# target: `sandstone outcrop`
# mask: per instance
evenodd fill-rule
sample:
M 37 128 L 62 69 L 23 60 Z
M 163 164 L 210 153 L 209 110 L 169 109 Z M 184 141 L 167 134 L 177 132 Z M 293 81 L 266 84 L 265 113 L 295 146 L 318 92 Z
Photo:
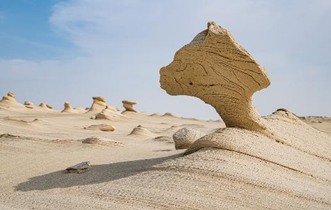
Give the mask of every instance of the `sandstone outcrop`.
M 64 112 L 70 113 L 74 112 L 74 111 L 70 103 L 71 102 L 65 102 L 64 105 L 64 109 L 61 111 Z
M 92 98 L 93 100 L 92 106 L 89 108 L 88 112 L 94 111 L 98 111 L 99 112 L 106 108 L 107 104 L 106 105 L 106 101 L 104 97 L 97 96 L 99 97 L 94 97 Z
M 192 42 L 181 48 L 175 55 L 173 62 L 160 70 L 160 79 L 161 87 L 171 95 L 187 95 L 197 97 L 214 107 L 224 121 L 227 127 L 235 127 L 258 131 L 262 131 L 266 129 L 264 122 L 254 107 L 252 101 L 252 96 L 255 92 L 268 87 L 270 83 L 268 75 L 264 68 L 257 63 L 251 55 L 236 42 L 229 31 L 217 25 L 213 22 L 208 22 L 208 28 L 197 35 Z
M 192 128 L 182 128 L 173 134 L 173 139 L 175 143 L 175 148 L 178 149 L 185 149 L 187 148 L 194 142 L 198 139 L 206 135 L 206 134 L 200 131 L 196 130 Z
M 131 101 L 127 100 L 123 100 L 122 102 L 123 104 L 124 109 L 125 107 L 125 111 L 127 111 L 136 112 L 136 111 L 133 107 L 134 104 L 135 106 L 136 102 Z
M 8 93 L 5 97 L 4 95 L 2 99 L 0 102 L 0 106 L 6 107 L 9 108 L 13 107 L 14 108 L 21 108 L 23 107 L 24 109 L 24 106 L 16 101 L 16 98 L 14 94 L 15 93 L 9 92 Z
M 127 120 L 129 119 L 128 117 L 123 115 L 116 109 L 110 106 L 107 106 L 106 108 L 96 115 L 95 115 L 94 119 L 100 120 L 104 120 L 119 121 Z

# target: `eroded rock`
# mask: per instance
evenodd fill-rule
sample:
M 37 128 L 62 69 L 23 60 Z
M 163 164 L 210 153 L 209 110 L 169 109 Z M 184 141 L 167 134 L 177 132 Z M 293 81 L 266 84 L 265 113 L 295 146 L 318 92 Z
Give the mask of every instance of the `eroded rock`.
M 233 127 L 244 128 L 249 130 L 262 131 L 266 129 L 264 122 L 254 107 L 252 101 L 252 95 L 257 91 L 268 87 L 270 83 L 268 75 L 264 68 L 258 64 L 252 56 L 236 42 L 229 31 L 217 25 L 213 22 L 209 22 L 207 30 L 203 31 L 196 36 L 193 41 L 181 48 L 175 55 L 173 62 L 160 70 L 160 78 L 161 88 L 165 90 L 171 95 L 187 95 L 197 97 L 214 107 L 224 121 L 227 127 Z
M 187 148 L 194 142 L 198 139 L 206 135 L 206 134 L 200 131 L 196 130 L 192 128 L 182 128 L 173 134 L 173 139 L 175 143 L 175 148 L 178 149 L 185 149 Z
M 124 100 L 122 101 L 123 105 L 124 109 L 125 107 L 125 111 L 127 111 L 136 112 L 136 111 L 133 107 L 133 105 L 136 105 L 136 102 L 131 101 L 127 100 Z

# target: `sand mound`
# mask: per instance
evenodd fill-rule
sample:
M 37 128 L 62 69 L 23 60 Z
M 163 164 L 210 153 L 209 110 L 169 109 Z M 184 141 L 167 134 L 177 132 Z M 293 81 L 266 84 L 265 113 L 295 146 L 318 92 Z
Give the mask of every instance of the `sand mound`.
M 157 135 L 153 133 L 144 127 L 140 125 L 136 127 L 131 131 L 132 132 L 128 135 L 132 136 L 136 136 L 135 135 L 139 136 L 150 137 L 154 137 Z
M 45 109 L 49 109 L 45 103 L 41 103 L 40 102 L 39 107 Z
M 160 113 L 154 113 L 149 116 L 153 117 L 161 117 L 163 115 Z
M 192 128 L 182 128 L 173 134 L 173 139 L 175 143 L 175 148 L 178 149 L 184 149 L 189 147 L 193 142 L 202 137 L 206 135 L 206 134 L 200 131 L 196 130 Z
M 84 144 L 101 145 L 106 146 L 120 146 L 124 145 L 122 143 L 107 139 L 98 137 L 90 137 L 85 139 L 83 139 L 82 142 Z
M 160 142 L 170 143 L 173 144 L 173 139 L 171 137 L 167 136 L 159 136 L 152 139 L 155 141 Z
M 171 113 L 168 112 L 164 114 L 163 117 L 177 117 Z
M 100 124 L 96 125 L 92 125 L 83 127 L 84 129 L 89 130 L 98 130 L 102 131 L 111 132 L 115 131 L 116 128 L 114 126 L 106 124 Z
M 125 111 L 127 111 L 136 112 L 136 111 L 133 107 L 133 105 L 136 105 L 136 102 L 131 101 L 127 100 L 124 100 L 122 101 L 123 105 L 124 109 L 125 107 Z
M 89 109 L 88 112 L 95 111 L 101 112 L 102 110 L 106 108 L 107 104 L 106 105 L 106 101 L 104 97 L 100 97 L 100 96 L 98 97 L 92 97 L 93 101 L 92 105 Z
M 2 100 L 0 102 L 0 106 L 7 108 L 24 108 L 24 105 L 21 104 L 16 101 L 16 97 L 15 97 L 14 93 L 10 92 L 8 92 L 7 96 L 3 96 Z
M 119 121 L 125 121 L 129 119 L 128 117 L 121 114 L 120 111 L 119 111 L 113 107 L 109 106 L 105 106 L 107 107 L 104 109 L 99 113 L 91 118 L 92 119 L 102 120 Z

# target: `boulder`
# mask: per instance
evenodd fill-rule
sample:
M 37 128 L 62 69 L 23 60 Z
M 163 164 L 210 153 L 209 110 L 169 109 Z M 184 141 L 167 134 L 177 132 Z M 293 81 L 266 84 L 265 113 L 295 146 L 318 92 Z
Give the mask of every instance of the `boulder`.
M 178 149 L 185 149 L 187 148 L 194 142 L 198 139 L 206 135 L 206 134 L 200 131 L 196 130 L 192 128 L 182 128 L 173 134 L 173 139 L 175 143 L 175 148 Z

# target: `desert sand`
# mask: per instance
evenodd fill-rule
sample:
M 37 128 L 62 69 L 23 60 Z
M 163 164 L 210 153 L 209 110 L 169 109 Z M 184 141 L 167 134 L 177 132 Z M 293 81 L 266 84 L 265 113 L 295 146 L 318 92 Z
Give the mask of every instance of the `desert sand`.
M 270 85 L 269 77 L 265 69 L 259 65 L 249 53 L 236 43 L 230 32 L 213 23 L 208 23 L 207 30 L 198 34 L 190 44 L 186 45 L 177 52 L 174 61 L 160 71 L 161 87 L 172 95 L 190 95 L 201 99 L 215 108 L 223 120 L 207 121 L 159 113 L 149 114 L 140 111 L 138 106 L 133 109 L 134 102 L 126 103 L 125 110 L 119 110 L 106 103 L 106 98 L 99 96 L 93 97 L 92 107 L 87 110 L 73 109 L 67 101 L 62 111 L 51 109 L 44 104 L 39 106 L 32 102 L 23 105 L 16 101 L 15 95 L 10 92 L 0 103 L 0 209 L 331 209 L 331 117 L 299 117 L 285 109 L 280 109 L 263 118 L 253 106 L 252 95 Z M 81 173 L 67 173 L 67 168 L 75 172 L 75 165 L 89 160 L 90 167 L 83 163 L 86 170 Z

